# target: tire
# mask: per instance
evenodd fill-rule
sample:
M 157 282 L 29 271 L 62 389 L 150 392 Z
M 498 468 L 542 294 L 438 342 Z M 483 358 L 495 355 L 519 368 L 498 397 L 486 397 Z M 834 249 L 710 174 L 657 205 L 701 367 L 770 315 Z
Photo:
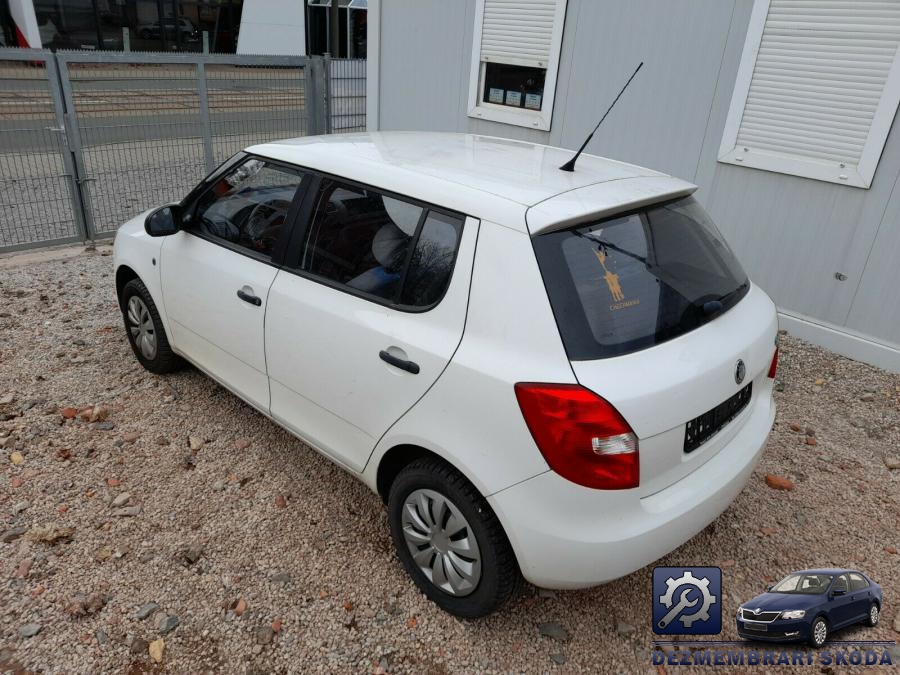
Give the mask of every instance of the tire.
M 818 649 L 822 647 L 827 639 L 829 630 L 827 621 L 822 617 L 817 617 L 813 623 L 810 632 L 809 643 L 811 647 Z
M 120 302 L 127 336 L 135 356 L 144 368 L 156 374 L 164 374 L 176 371 L 184 366 L 184 361 L 172 351 L 155 304 L 144 284 L 138 279 L 133 279 L 123 286 Z M 146 337 L 152 337 L 153 349 L 149 349 Z
M 408 573 L 427 597 L 447 612 L 462 618 L 477 618 L 494 612 L 513 596 L 521 582 L 521 575 L 513 552 L 502 526 L 486 501 L 473 485 L 448 464 L 436 458 L 422 458 L 412 462 L 399 473 L 390 488 L 388 507 L 390 526 L 397 554 Z M 421 552 L 415 560 L 411 546 Z M 431 535 L 421 535 L 430 525 Z M 428 567 L 428 575 L 419 565 Z M 474 536 L 475 546 L 469 541 Z M 412 509 L 406 508 L 409 500 Z
M 867 619 L 866 618 L 865 624 L 870 627 L 874 627 L 878 625 L 880 614 L 880 609 L 876 602 L 871 603 Z

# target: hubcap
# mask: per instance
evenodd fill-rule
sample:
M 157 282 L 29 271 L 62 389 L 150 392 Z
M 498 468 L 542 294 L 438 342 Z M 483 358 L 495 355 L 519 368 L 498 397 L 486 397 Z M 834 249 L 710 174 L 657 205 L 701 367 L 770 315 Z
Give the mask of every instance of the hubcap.
M 823 621 L 819 621 L 815 626 L 814 635 L 817 645 L 822 645 L 826 639 L 827 629 Z
M 127 310 L 127 318 L 130 333 L 135 344 L 146 359 L 151 360 L 155 357 L 157 350 L 157 341 L 153 321 L 147 306 L 139 296 L 132 296 L 129 300 Z
M 879 613 L 878 607 L 876 605 L 872 605 L 870 612 L 870 618 L 873 625 L 877 624 Z
M 436 586 L 450 595 L 465 596 L 473 592 L 479 583 L 481 572 L 481 559 L 479 547 L 471 527 L 456 505 L 440 493 L 427 489 L 418 489 L 409 494 L 404 502 L 401 521 L 405 541 L 415 563 L 426 577 Z

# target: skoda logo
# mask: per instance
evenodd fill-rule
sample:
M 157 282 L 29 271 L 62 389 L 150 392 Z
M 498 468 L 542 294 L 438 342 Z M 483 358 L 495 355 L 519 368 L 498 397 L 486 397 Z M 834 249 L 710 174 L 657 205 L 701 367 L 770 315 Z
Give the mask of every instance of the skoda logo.
M 745 378 L 746 372 L 746 367 L 743 360 L 739 359 L 737 362 L 734 374 L 734 379 L 737 384 L 741 384 Z
M 760 608 L 756 608 L 754 611 L 754 615 L 758 615 L 761 613 L 762 609 Z M 743 365 L 742 362 L 739 362 L 739 365 Z

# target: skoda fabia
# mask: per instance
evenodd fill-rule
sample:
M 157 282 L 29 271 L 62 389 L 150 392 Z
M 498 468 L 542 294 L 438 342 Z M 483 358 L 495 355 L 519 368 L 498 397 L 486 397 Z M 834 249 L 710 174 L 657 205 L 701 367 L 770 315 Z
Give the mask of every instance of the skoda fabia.
M 119 228 L 115 244 L 116 282 L 128 339 L 138 360 L 153 373 L 165 373 L 189 362 L 373 488 L 387 504 L 390 529 L 401 563 L 428 597 L 455 615 L 471 617 L 489 613 L 510 597 L 522 577 L 541 587 L 578 589 L 624 576 L 671 551 L 715 519 L 739 493 L 755 466 L 773 422 L 777 324 L 774 303 L 749 280 L 719 231 L 692 195 L 695 185 L 651 170 L 584 154 L 573 171 L 560 170 L 570 151 L 523 142 L 463 134 L 377 133 L 287 140 L 250 147 L 218 168 L 181 201 L 141 215 Z

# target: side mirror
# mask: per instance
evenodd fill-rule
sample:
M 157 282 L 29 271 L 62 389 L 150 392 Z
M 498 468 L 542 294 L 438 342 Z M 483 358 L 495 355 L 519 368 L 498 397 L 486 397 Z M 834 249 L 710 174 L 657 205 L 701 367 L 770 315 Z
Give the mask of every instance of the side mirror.
M 170 204 L 159 208 L 150 213 L 145 220 L 145 231 L 152 237 L 166 236 L 177 233 L 180 228 L 181 218 L 180 206 L 176 204 Z
M 846 594 L 847 590 L 845 587 L 841 586 L 837 586 L 832 589 L 832 595 L 834 596 L 838 596 Z
M 772 585 L 770 585 L 766 587 L 766 592 L 770 592 L 774 586 Z

